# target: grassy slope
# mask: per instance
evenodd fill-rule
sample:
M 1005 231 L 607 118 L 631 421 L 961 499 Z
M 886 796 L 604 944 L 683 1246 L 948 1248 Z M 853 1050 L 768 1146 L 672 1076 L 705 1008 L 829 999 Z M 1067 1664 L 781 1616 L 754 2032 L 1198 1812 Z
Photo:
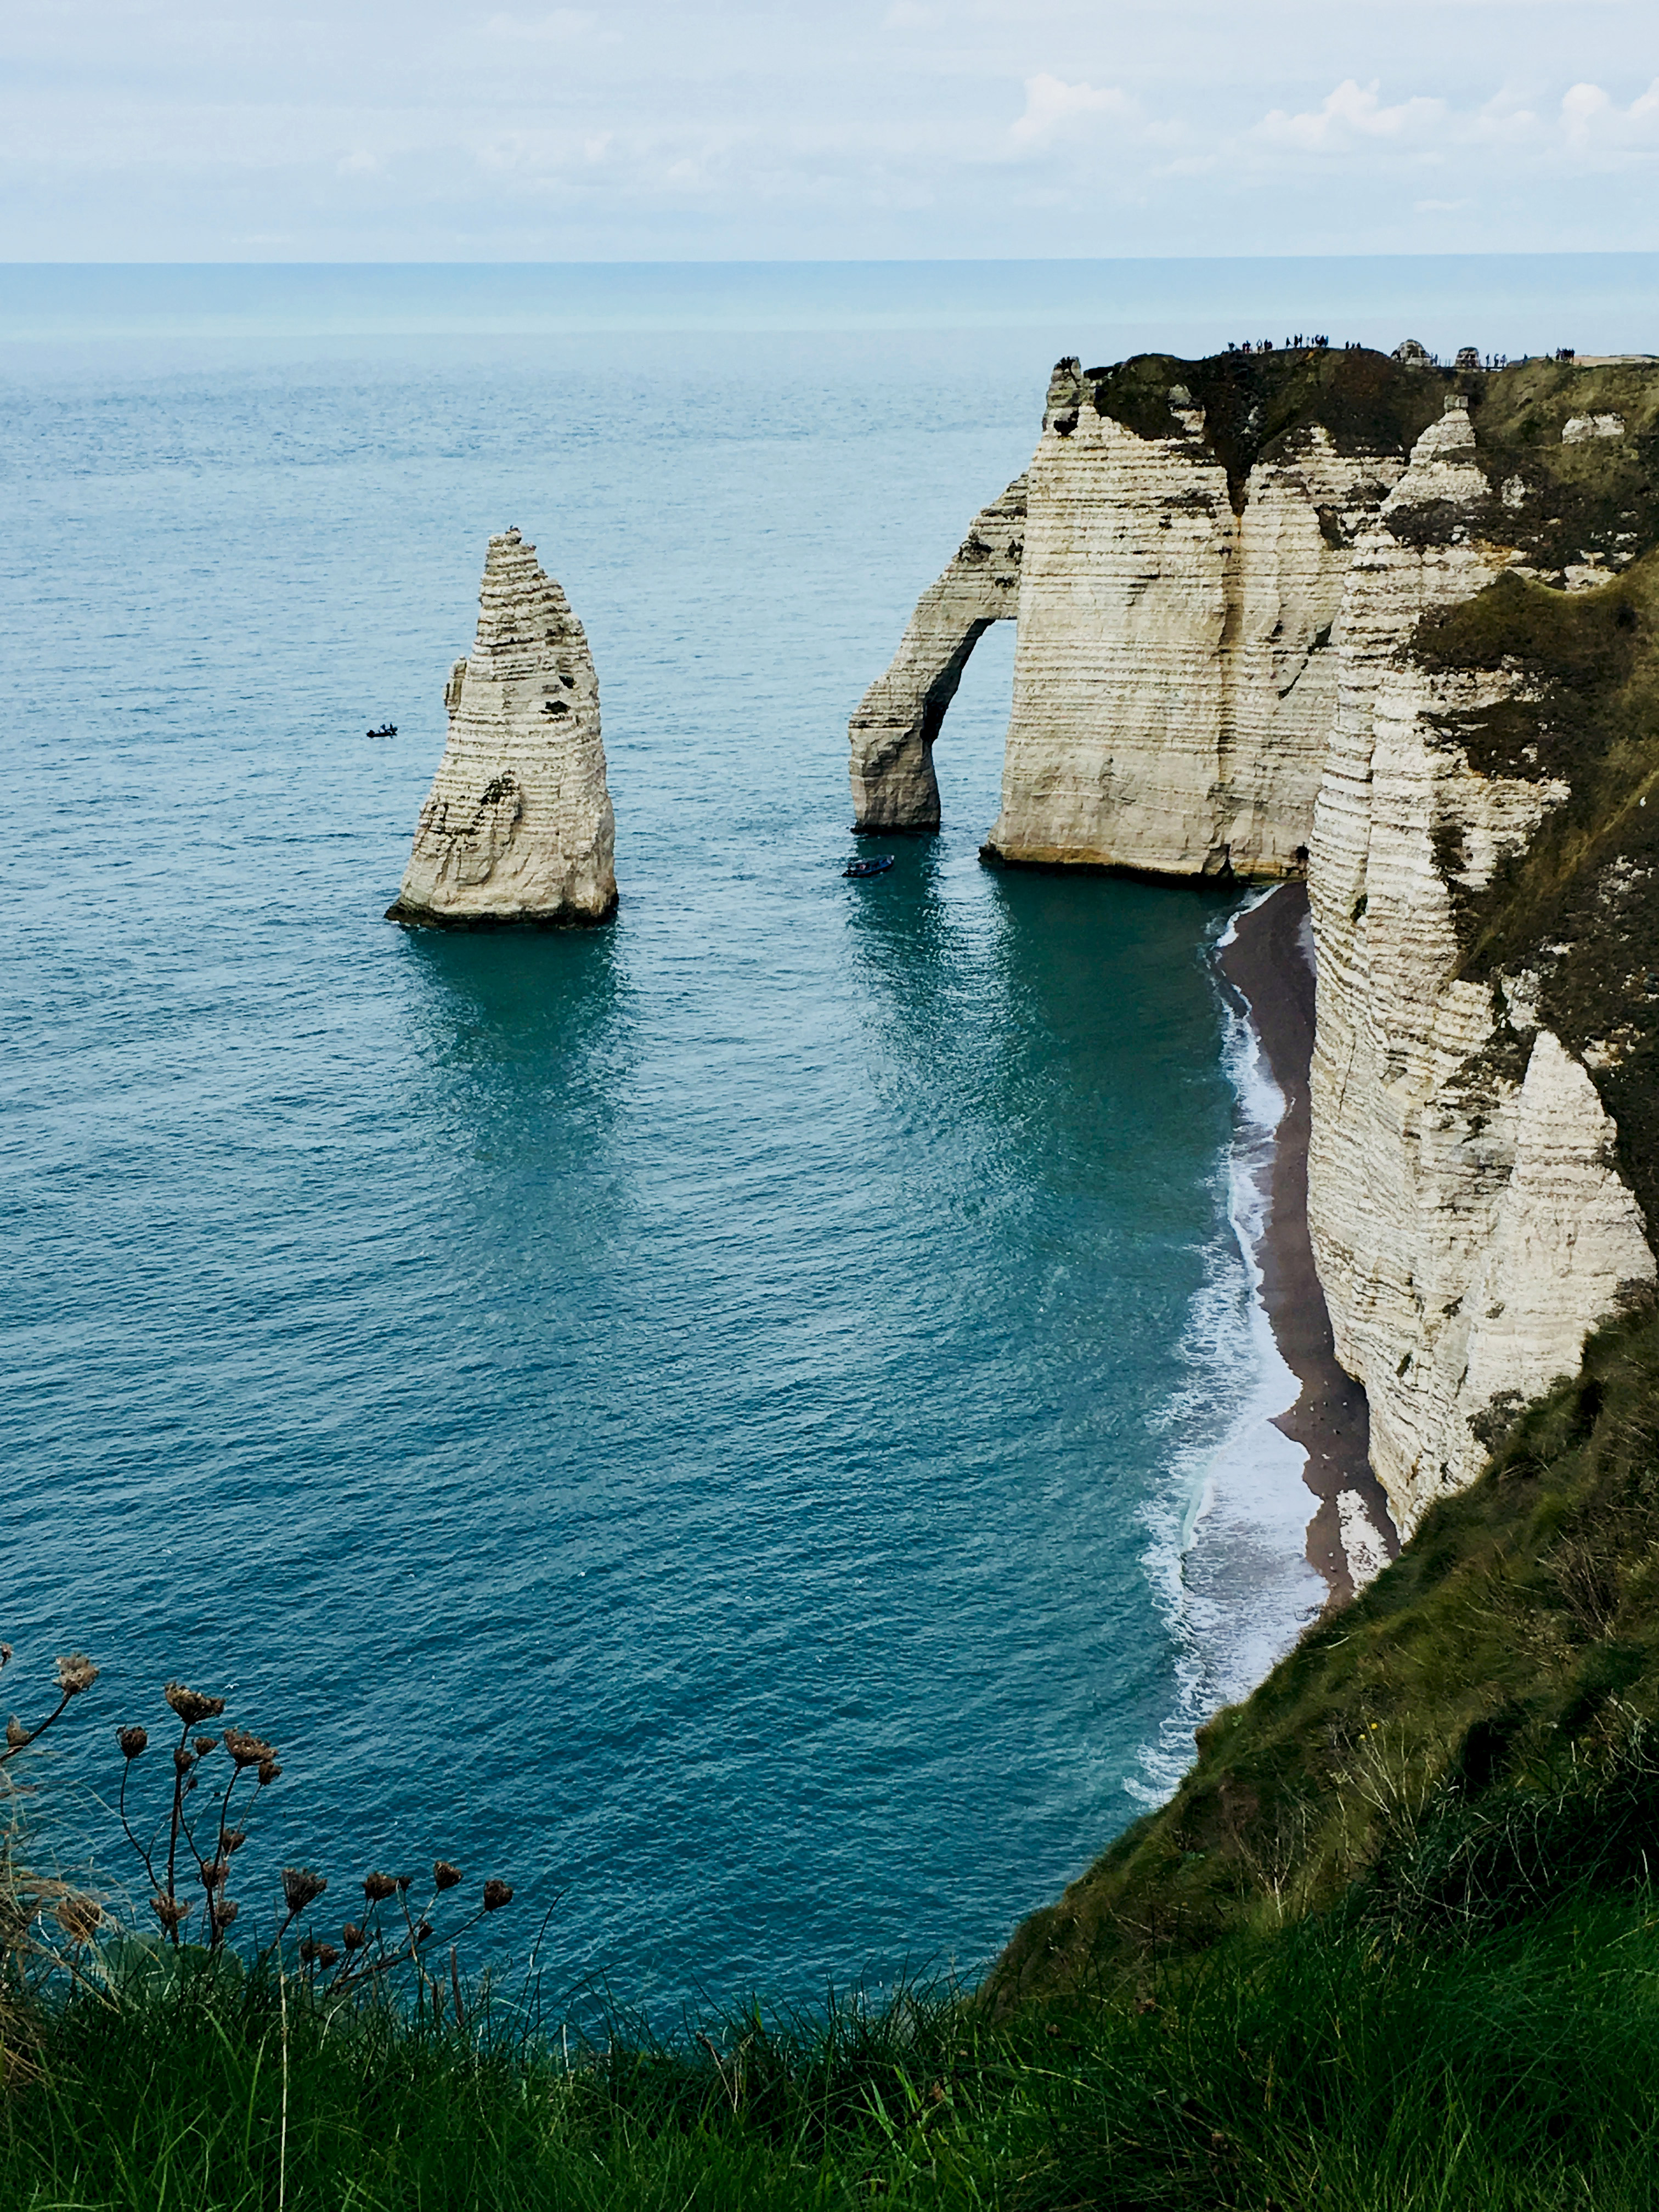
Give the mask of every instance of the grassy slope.
M 1303 1913 L 1368 1892 L 1385 1915 L 1441 1907 L 1457 1918 L 1487 1899 L 1531 1904 L 1595 1862 L 1627 1874 L 1659 1810 L 1659 1761 L 1650 1777 L 1642 1724 L 1659 1714 L 1659 1321 L 1650 1315 L 1608 1332 L 1591 1344 L 1582 1376 L 1520 1419 L 1480 1483 L 1436 1506 L 1400 1559 L 1351 1607 L 1311 1631 L 1249 1701 L 1219 1714 L 1200 1733 L 1200 1760 L 1170 1803 L 1131 1828 L 1059 1902 L 1024 1923 L 1000 1968 L 1004 1998 L 1123 1975 L 1145 1978 L 1160 1955 L 1193 1951 L 1242 1931 L 1266 1933 Z
M 270 1988 L 186 1986 L 116 2011 L 82 2000 L 51 2024 L 43 2078 L 8 2099 L 0 2118 L 0 2199 L 10 2212 L 530 2212 L 530 2208 L 809 2208 L 892 2203 L 1013 2209 L 1250 2207 L 1260 2212 L 1391 2212 L 1419 2206 L 1522 2212 L 1594 2204 L 1601 2212 L 1651 2208 L 1659 2141 L 1659 1917 L 1649 1897 L 1620 1902 L 1580 1898 L 1517 1935 L 1498 1930 L 1455 1948 L 1391 1942 L 1317 1923 L 1255 1953 L 1220 1957 L 1141 2008 L 1069 2005 L 999 2025 L 977 2008 L 926 1999 L 801 2033 L 732 2021 L 713 2045 L 563 2055 L 500 2039 L 486 2051 L 373 2013 L 325 2023 L 290 1991 L 287 2026 Z

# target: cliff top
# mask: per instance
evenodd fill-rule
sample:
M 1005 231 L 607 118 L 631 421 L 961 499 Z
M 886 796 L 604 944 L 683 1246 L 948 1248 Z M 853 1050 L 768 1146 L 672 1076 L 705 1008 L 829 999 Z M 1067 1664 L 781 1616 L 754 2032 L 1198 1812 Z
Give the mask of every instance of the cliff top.
M 1524 449 L 1565 483 L 1606 481 L 1611 447 L 1623 447 L 1618 474 L 1654 474 L 1654 439 L 1659 426 L 1659 362 L 1637 356 L 1568 362 L 1531 359 L 1490 373 L 1403 362 L 1372 349 L 1307 348 L 1253 353 L 1228 352 L 1198 359 L 1151 353 L 1069 374 L 1091 386 L 1096 408 L 1145 438 L 1185 436 L 1190 427 L 1176 410 L 1191 404 L 1204 410 L 1204 438 L 1225 468 L 1236 506 L 1241 503 L 1249 470 L 1299 430 L 1319 423 L 1342 453 L 1404 454 L 1443 410 L 1449 392 L 1467 396 L 1482 447 Z

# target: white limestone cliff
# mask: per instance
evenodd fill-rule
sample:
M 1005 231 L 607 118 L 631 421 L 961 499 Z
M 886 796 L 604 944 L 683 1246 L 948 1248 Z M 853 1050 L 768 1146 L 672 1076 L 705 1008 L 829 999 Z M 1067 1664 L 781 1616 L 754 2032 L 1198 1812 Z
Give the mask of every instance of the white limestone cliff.
M 1178 434 L 1146 439 L 1097 410 L 1092 388 L 1069 362 L 1057 370 L 1030 478 L 1013 692 L 1000 811 L 988 843 L 996 856 L 1018 862 L 1123 866 L 1162 872 L 1294 877 L 1306 871 L 1309 831 L 1336 688 L 1332 637 L 1351 548 L 1404 465 L 1402 456 L 1341 453 L 1322 425 L 1304 428 L 1249 471 L 1237 508 L 1224 466 L 1206 441 L 1204 416 L 1178 386 L 1170 394 Z
M 1422 616 L 1473 598 L 1517 556 L 1488 536 L 1492 503 L 1461 403 L 1419 439 L 1410 465 L 1353 559 L 1339 626 L 1340 692 L 1313 826 L 1310 890 L 1319 966 L 1309 1193 L 1310 1229 L 1341 1363 L 1365 1385 L 1371 1407 L 1371 1459 L 1404 1534 L 1437 1496 L 1471 1480 L 1485 1457 L 1492 1407 L 1530 1397 L 1577 1369 L 1587 1334 L 1656 1272 L 1639 1207 L 1613 1164 L 1614 1129 L 1585 1067 L 1530 1016 L 1523 980 L 1500 999 L 1490 984 L 1462 978 L 1453 895 L 1483 889 L 1503 855 L 1526 844 L 1565 786 L 1477 774 L 1443 718 L 1488 708 L 1516 689 L 1518 674 L 1428 671 L 1409 649 Z
M 1589 479 L 1570 473 L 1544 498 L 1522 453 L 1484 470 L 1465 398 L 1457 392 L 1410 452 L 1367 450 L 1354 425 L 1404 419 L 1350 410 L 1343 446 L 1309 411 L 1261 450 L 1215 436 L 1187 388 L 1086 379 L 1073 360 L 1059 364 L 1024 495 L 1024 534 L 996 568 L 988 508 L 854 721 L 854 781 L 861 822 L 931 828 L 939 817 L 930 749 L 974 636 L 1017 585 L 1018 636 L 1001 807 L 986 854 L 1033 865 L 1103 865 L 1178 875 L 1308 876 L 1319 967 L 1308 1207 L 1340 1359 L 1370 1395 L 1372 1462 L 1406 1534 L 1437 1495 L 1473 1479 L 1504 1411 L 1577 1370 L 1587 1334 L 1656 1280 L 1648 1222 L 1617 1164 L 1618 1133 L 1590 1073 L 1617 1059 L 1618 1039 L 1576 1056 L 1539 1016 L 1535 974 L 1469 974 L 1457 918 L 1570 794 L 1528 758 L 1525 775 L 1477 767 L 1455 736 L 1533 698 L 1515 662 L 1460 668 L 1419 649 L 1419 623 L 1471 601 L 1510 569 L 1564 595 L 1600 592 L 1634 556 L 1637 515 L 1613 498 L 1603 523 L 1560 520 Z M 1626 416 L 1562 410 L 1566 447 L 1624 440 Z M 1120 392 L 1139 430 L 1101 410 L 1101 391 Z M 1407 379 L 1434 372 L 1419 347 L 1398 356 Z M 1419 422 L 1434 387 L 1413 386 L 1404 398 Z
M 852 779 L 859 826 L 937 828 L 939 811 L 930 755 L 941 719 L 979 632 L 1018 595 L 1018 646 L 1001 804 L 988 849 L 1012 862 L 1126 866 L 1171 873 L 1301 875 L 1336 685 L 1332 635 L 1351 548 L 1404 465 L 1403 454 L 1342 453 L 1317 423 L 1294 434 L 1249 471 L 1237 510 L 1225 468 L 1206 441 L 1203 412 L 1182 386 L 1171 387 L 1171 435 L 1146 438 L 1097 410 L 1093 388 L 1073 360 L 1058 366 L 1030 474 L 977 519 L 960 554 L 920 604 L 893 665 L 868 692 L 852 723 Z M 1024 528 L 996 560 L 1017 496 Z
M 408 866 L 389 918 L 414 926 L 482 927 L 514 923 L 550 925 L 601 921 L 615 911 L 614 819 L 606 783 L 597 678 L 584 632 L 559 585 L 543 572 L 533 547 L 513 529 L 489 539 L 473 651 L 454 665 L 445 693 L 449 718 L 445 752 L 419 819 Z
M 976 516 L 956 556 L 918 603 L 891 665 L 868 689 L 850 722 L 851 778 L 857 830 L 929 831 L 939 827 L 939 795 L 932 757 L 933 744 L 975 643 L 991 623 L 1016 614 L 1026 513 L 1026 479 L 1023 475 Z

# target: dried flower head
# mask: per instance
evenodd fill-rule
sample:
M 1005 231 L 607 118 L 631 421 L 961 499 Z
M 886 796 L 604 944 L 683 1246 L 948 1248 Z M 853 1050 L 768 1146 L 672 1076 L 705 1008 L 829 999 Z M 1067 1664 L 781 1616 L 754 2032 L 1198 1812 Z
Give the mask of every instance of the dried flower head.
M 430 1940 L 434 1931 L 432 1923 L 422 1919 L 416 1929 L 414 1941 L 418 1947 Z
M 331 1943 L 324 1942 L 318 1947 L 317 1958 L 319 1965 L 325 1971 L 332 1968 L 337 1964 L 340 1955 L 337 1948 Z
M 258 1786 L 263 1789 L 274 1783 L 281 1775 L 283 1770 L 274 1759 L 266 1759 L 260 1762 L 258 1771 Z
M 233 1853 L 240 1849 L 247 1839 L 247 1831 L 240 1828 L 226 1831 L 222 1839 L 222 1850 L 228 1854 Z
M 222 1698 L 214 1698 L 193 1691 L 176 1680 L 166 1684 L 163 1693 L 165 1699 L 188 1729 L 222 1715 L 227 1701 Z
M 174 1747 L 173 1757 L 175 1769 L 180 1774 L 188 1774 L 195 1763 L 193 1754 L 186 1748 L 180 1745 Z
M 101 1907 L 93 1898 L 71 1894 L 61 1899 L 57 1907 L 56 1915 L 59 1926 L 72 1942 L 82 1945 L 92 1941 L 103 1918 Z
M 362 1948 L 368 1940 L 365 1930 L 359 1924 L 348 1923 L 343 1927 L 342 1938 L 344 1948 L 348 1954 L 353 1953 Z
M 175 1930 L 187 1917 L 191 1908 L 188 1905 L 179 1903 L 164 1895 L 157 1894 L 149 1900 L 151 1908 L 164 1928 L 170 1932 Z
M 204 1887 L 210 1890 L 222 1887 L 228 1878 L 228 1866 L 225 1860 L 216 1857 L 211 1861 L 204 1863 L 200 1868 L 200 1878 Z
M 142 1726 L 135 1725 L 123 1728 L 118 1732 L 118 1741 L 125 1759 L 130 1761 L 138 1757 L 148 1748 L 148 1731 Z
M 307 1936 L 302 1939 L 299 1946 L 299 1956 L 304 1964 L 310 1965 L 315 1963 L 320 1948 L 316 1939 Z
M 194 1748 L 198 1756 L 205 1757 L 213 1752 L 217 1747 L 219 1739 L 210 1735 L 197 1736 L 193 1741 Z
M 441 1859 L 434 1863 L 433 1872 L 435 1888 L 441 1893 L 459 1885 L 464 1878 L 460 1871 L 451 1863 Z
M 5 1732 L 6 1741 L 8 1747 L 14 1750 L 20 1749 L 29 1741 L 30 1733 L 22 1724 L 15 1715 L 8 1717 Z
M 239 1770 L 263 1765 L 275 1757 L 275 1747 L 249 1732 L 233 1726 L 225 1730 L 223 1741 L 227 1750 Z
M 64 1697 L 72 1698 L 89 1688 L 98 1678 L 100 1670 L 85 1654 L 77 1652 L 57 1657 L 58 1687 Z
M 406 1893 L 411 1887 L 413 1878 L 410 1875 L 399 1875 L 396 1879 L 398 1890 L 401 1893 Z
M 381 1873 L 371 1873 L 363 1881 L 362 1887 L 366 1898 L 372 1905 L 392 1898 L 396 1893 L 398 1886 L 395 1878 Z
M 503 1908 L 511 1903 L 514 1894 L 513 1887 L 498 1879 L 492 1878 L 485 1881 L 483 1901 L 485 1912 L 492 1912 Z
M 291 1914 L 297 1914 L 306 1910 L 325 1893 L 328 1886 L 326 1879 L 305 1868 L 288 1867 L 282 1870 L 282 1883 L 285 1901 Z
M 198 1781 L 197 1777 L 192 1774 L 188 1777 L 184 1784 L 185 1791 L 192 1793 L 198 1786 Z
M 238 1902 L 222 1898 L 216 1904 L 214 1916 L 220 1928 L 228 1928 L 234 1923 L 240 1913 L 240 1905 Z

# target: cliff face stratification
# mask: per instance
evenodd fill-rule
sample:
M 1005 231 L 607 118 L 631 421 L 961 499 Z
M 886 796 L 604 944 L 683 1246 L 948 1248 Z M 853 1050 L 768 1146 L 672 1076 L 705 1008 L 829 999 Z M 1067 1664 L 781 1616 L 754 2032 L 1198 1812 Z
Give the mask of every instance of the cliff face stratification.
M 1001 807 L 986 854 L 1013 864 L 1111 866 L 1182 875 L 1308 876 L 1319 968 L 1310 1167 L 1310 1220 L 1340 1360 L 1370 1396 L 1373 1462 L 1405 1533 L 1436 1496 L 1473 1478 L 1506 1410 L 1576 1370 L 1588 1332 L 1655 1284 L 1650 1232 L 1659 1213 L 1659 371 L 1650 362 L 1526 363 L 1492 375 L 1364 353 L 1312 353 L 1188 362 L 1150 356 L 1109 370 L 1056 369 L 1027 489 L 1015 678 Z M 861 803 L 878 811 L 883 757 L 866 753 Z M 890 702 L 905 692 L 904 654 L 883 680 Z
M 1026 516 L 1026 478 L 1023 476 L 976 516 L 955 557 L 919 602 L 890 666 L 868 690 L 851 720 L 851 781 L 858 830 L 931 831 L 939 828 L 939 797 L 932 757 L 933 744 L 974 646 L 990 623 L 1017 613 Z
M 1642 947 L 1655 903 L 1639 785 L 1659 769 L 1641 684 L 1654 503 L 1640 454 L 1591 472 L 1562 453 L 1578 441 L 1554 416 L 1587 379 L 1534 379 L 1538 392 L 1453 392 L 1352 560 L 1340 626 L 1340 691 L 1313 829 L 1310 889 L 1319 967 L 1310 1178 L 1310 1226 L 1342 1364 L 1367 1385 L 1374 1463 L 1407 1534 L 1436 1496 L 1470 1481 L 1487 1455 L 1499 1414 L 1576 1371 L 1589 1331 L 1654 1282 L 1640 1108 L 1623 1141 L 1614 1115 L 1644 1047 L 1653 994 Z
M 1016 592 L 1018 640 L 1001 807 L 988 849 L 1014 863 L 1125 866 L 1178 873 L 1301 875 L 1337 681 L 1333 635 L 1351 550 L 1405 466 L 1411 442 L 1438 403 L 1420 376 L 1372 355 L 1322 354 L 1185 362 L 1158 356 L 1085 374 L 1073 359 L 1055 369 L 1037 451 L 1023 487 L 1024 549 L 990 584 L 982 550 L 999 541 L 986 509 L 951 568 L 923 599 L 891 667 L 868 693 L 852 724 L 853 781 L 859 826 L 937 826 L 931 744 L 990 602 L 1007 612 Z M 927 765 L 919 804 L 909 797 L 923 731 Z
M 614 819 L 606 783 L 597 681 L 585 635 L 558 584 L 543 572 L 532 546 L 513 529 L 489 539 L 473 652 L 454 665 L 445 693 L 449 718 L 446 750 L 421 815 L 402 888 L 387 917 L 410 926 L 563 925 L 601 921 L 615 911 Z
M 1334 628 L 1351 547 L 1406 464 L 1395 424 L 1343 441 L 1304 404 L 1261 453 L 1263 417 L 1232 447 L 1212 435 L 1202 386 L 1187 364 L 1170 364 L 1161 391 L 1066 364 L 1056 372 L 1031 471 L 1013 693 L 1000 813 L 988 842 L 997 857 L 1020 862 L 1123 866 L 1176 873 L 1298 875 L 1306 870 L 1309 826 L 1335 691 Z

